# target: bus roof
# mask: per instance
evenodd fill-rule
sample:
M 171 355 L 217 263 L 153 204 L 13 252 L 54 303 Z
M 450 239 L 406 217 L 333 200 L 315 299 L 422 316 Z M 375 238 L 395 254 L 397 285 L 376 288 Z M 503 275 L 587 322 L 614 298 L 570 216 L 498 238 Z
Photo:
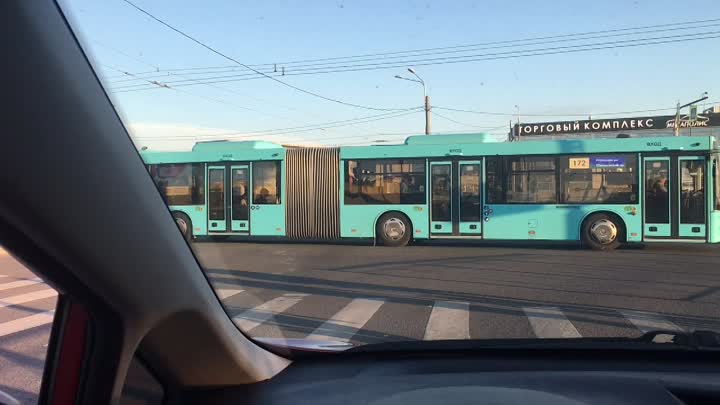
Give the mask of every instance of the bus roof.
M 393 157 L 399 158 L 412 157 L 443 157 L 466 156 L 509 155 L 568 154 L 587 153 L 644 152 L 660 152 L 672 150 L 679 151 L 708 151 L 715 147 L 715 139 L 709 136 L 687 137 L 670 137 L 599 139 L 579 139 L 536 141 L 516 142 L 465 142 L 465 136 L 454 135 L 445 141 L 444 135 L 432 136 L 422 136 L 429 141 L 421 141 L 412 136 L 405 144 L 395 145 L 355 146 L 341 148 L 340 156 L 344 159 L 353 159 Z M 443 142 L 429 139 L 430 138 L 442 138 Z
M 450 144 L 465 144 L 488 143 L 494 143 L 498 142 L 495 138 L 488 134 L 484 133 L 476 133 L 474 134 L 447 134 L 431 136 L 423 135 L 418 135 L 407 137 L 404 143 L 406 145 L 427 145 Z
M 191 151 L 178 152 L 158 151 L 141 151 L 140 154 L 146 164 L 173 163 L 209 162 L 220 161 L 244 161 L 267 160 L 280 160 L 284 158 L 285 150 L 282 145 L 264 141 L 242 141 L 238 142 L 228 141 L 212 141 L 208 142 L 199 142 L 195 144 Z
M 392 145 L 352 146 L 340 147 L 340 157 L 345 159 L 434 157 L 505 155 L 519 155 L 638 152 L 689 151 L 707 151 L 717 147 L 714 137 L 706 136 L 684 137 L 658 137 L 603 139 L 578 139 L 511 142 L 497 142 L 485 134 L 455 134 L 453 135 L 425 135 L 408 137 L 404 144 Z M 285 147 L 270 142 L 256 141 L 231 142 L 230 141 L 197 143 L 192 151 L 180 152 L 142 151 L 141 155 L 146 164 L 234 161 L 283 160 L 285 156 Z
M 271 142 L 263 141 L 209 141 L 205 142 L 199 142 L 194 145 L 192 149 L 193 152 L 223 152 L 244 151 L 266 149 L 282 149 L 282 146 Z

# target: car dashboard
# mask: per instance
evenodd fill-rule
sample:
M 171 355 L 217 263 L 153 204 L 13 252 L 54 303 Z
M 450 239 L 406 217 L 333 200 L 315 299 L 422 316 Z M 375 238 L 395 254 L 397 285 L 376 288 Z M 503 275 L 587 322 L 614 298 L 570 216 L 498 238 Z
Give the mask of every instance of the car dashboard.
M 300 403 L 353 405 L 358 404 L 388 405 L 405 404 L 559 404 L 701 404 L 720 403 L 720 373 L 715 356 L 693 352 L 616 352 L 556 351 L 544 352 L 520 350 L 477 354 L 459 353 L 423 353 L 408 354 L 394 353 L 329 355 L 297 361 L 275 378 L 258 384 L 227 388 L 190 390 L 184 396 L 187 403 L 226 404 L 296 404 Z

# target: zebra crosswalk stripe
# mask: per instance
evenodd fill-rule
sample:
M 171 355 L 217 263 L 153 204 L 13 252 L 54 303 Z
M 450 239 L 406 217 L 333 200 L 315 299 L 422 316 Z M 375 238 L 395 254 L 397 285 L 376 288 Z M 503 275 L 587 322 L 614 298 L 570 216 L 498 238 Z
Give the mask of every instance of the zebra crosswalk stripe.
M 527 307 L 523 309 L 528 319 L 535 334 L 539 338 L 579 338 L 581 335 L 570 321 L 566 318 L 564 314 L 559 308 L 551 307 Z
M 250 331 L 256 327 L 271 319 L 275 315 L 284 312 L 301 301 L 308 294 L 286 294 L 266 302 L 252 309 L 246 311 L 238 315 L 233 317 L 233 322 L 242 330 L 246 332 Z
M 216 289 L 215 291 L 220 300 L 224 300 L 230 297 L 238 294 L 244 292 L 244 290 L 240 289 L 225 289 L 219 288 L 221 289 Z
M 652 313 L 640 311 L 622 310 L 618 311 L 637 328 L 643 333 L 653 330 L 682 331 L 683 329 L 670 321 L 663 318 L 659 315 Z
M 436 301 L 425 329 L 424 340 L 470 339 L 469 324 L 469 304 L 466 302 Z
M 370 299 L 358 298 L 353 300 L 319 327 L 311 334 L 306 338 L 320 340 L 332 340 L 342 342 L 346 342 L 350 340 L 358 330 L 362 329 L 365 325 L 379 309 L 384 304 L 384 300 L 378 299 Z
M 0 299 L 0 308 L 21 304 L 32 301 L 53 297 L 57 295 L 56 291 L 52 289 L 44 289 L 38 291 L 17 295 Z
M 52 323 L 54 319 L 54 310 L 51 310 L 20 318 L 5 322 L 0 323 L 0 337 L 2 337 L 29 329 L 47 324 Z
M 36 278 L 34 279 L 13 281 L 5 283 L 0 284 L 0 291 L 16 288 L 39 284 L 43 283 L 42 280 Z

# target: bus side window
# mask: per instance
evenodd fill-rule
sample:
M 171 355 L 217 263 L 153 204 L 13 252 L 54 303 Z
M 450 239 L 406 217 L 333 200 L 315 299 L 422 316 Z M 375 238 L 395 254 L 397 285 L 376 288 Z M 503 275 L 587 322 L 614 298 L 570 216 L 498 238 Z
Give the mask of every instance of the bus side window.
M 486 191 L 486 204 L 496 204 L 503 203 L 503 186 L 502 163 L 502 157 L 488 157 L 486 160 L 486 181 L 485 185 Z
M 260 161 L 253 163 L 253 204 L 262 204 L 271 205 L 280 204 L 281 200 L 281 188 L 280 163 L 277 161 Z

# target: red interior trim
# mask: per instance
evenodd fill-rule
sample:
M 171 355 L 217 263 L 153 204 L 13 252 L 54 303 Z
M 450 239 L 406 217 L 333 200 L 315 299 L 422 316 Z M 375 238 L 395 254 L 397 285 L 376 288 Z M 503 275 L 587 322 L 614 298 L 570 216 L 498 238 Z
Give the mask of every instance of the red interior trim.
M 80 379 L 86 343 L 86 335 L 89 317 L 87 312 L 81 305 L 73 303 L 70 306 L 63 330 L 63 335 L 60 342 L 58 361 L 55 365 L 55 372 L 53 384 L 53 388 L 50 402 L 54 405 L 70 405 L 75 404 L 80 384 Z

